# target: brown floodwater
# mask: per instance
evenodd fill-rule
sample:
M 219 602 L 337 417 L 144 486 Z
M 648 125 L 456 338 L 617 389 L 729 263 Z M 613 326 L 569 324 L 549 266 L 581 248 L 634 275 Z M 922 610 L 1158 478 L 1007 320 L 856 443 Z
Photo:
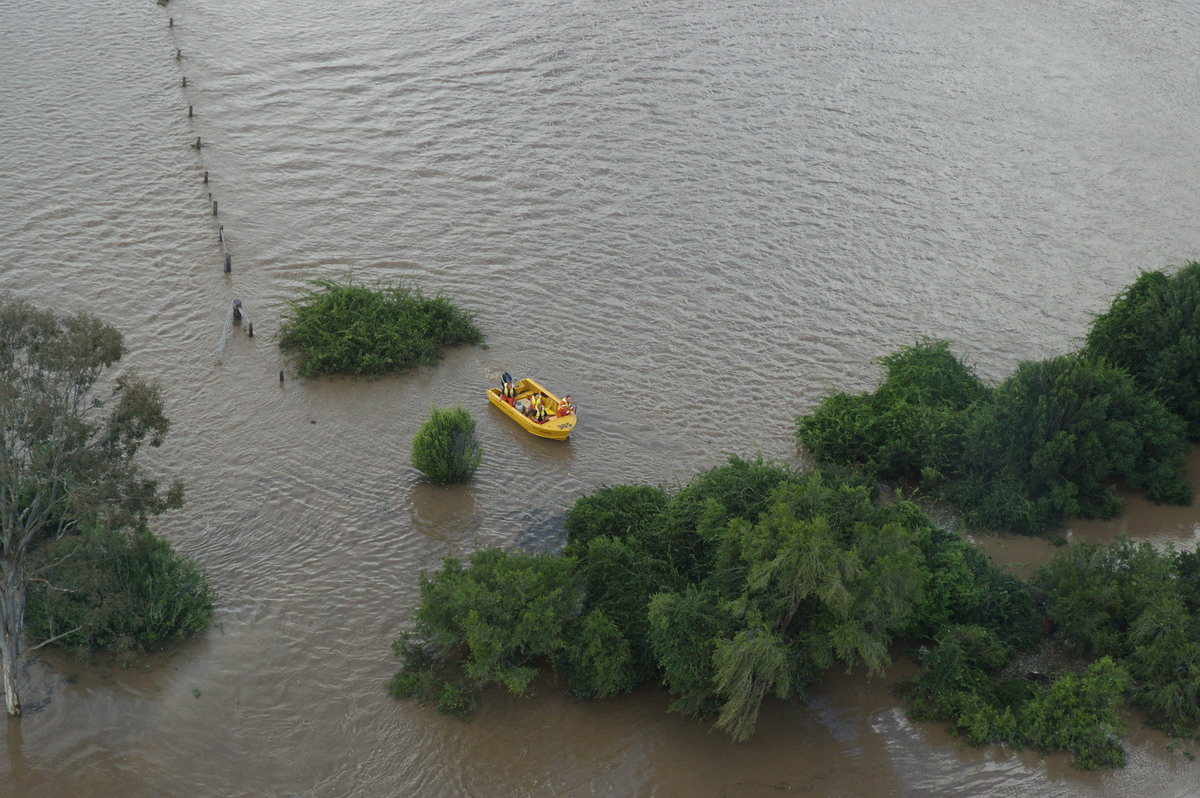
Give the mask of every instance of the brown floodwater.
M 879 377 L 877 358 L 924 335 L 945 339 L 987 379 L 1078 345 L 1090 319 L 1142 270 L 1180 264 L 1199 254 L 1200 9 L 1190 2 L 896 3 L 889 0 L 532 3 L 210 0 L 0 3 L 0 291 L 64 310 L 92 310 L 124 330 L 131 351 L 122 364 L 162 381 L 173 428 L 166 445 L 146 459 L 153 472 L 186 480 L 188 504 L 155 527 L 204 566 L 221 594 L 213 631 L 133 669 L 80 665 L 48 650 L 27 668 L 24 720 L 7 723 L 0 764 L 0 796 L 717 796 L 838 795 L 1185 796 L 1200 793 L 1200 770 L 1190 752 L 1131 720 L 1128 768 L 1113 773 L 1077 773 L 1065 757 L 968 746 L 937 725 L 908 722 L 890 688 L 913 667 L 902 658 L 883 679 L 832 671 L 807 704 L 768 702 L 755 738 L 745 746 L 666 710 L 669 698 L 653 686 L 612 702 L 574 703 L 549 679 L 527 700 L 489 693 L 471 724 L 384 695 L 392 640 L 406 629 L 417 597 L 417 573 L 486 545 L 555 549 L 570 502 L 604 484 L 631 482 L 678 486 L 732 454 L 797 462 L 791 421 L 831 390 L 868 390 Z M 474 311 L 488 341 L 411 375 L 377 380 L 299 380 L 272 341 L 284 300 L 309 280 L 349 274 L 365 280 L 406 280 Z M 486 459 L 472 484 L 446 490 L 423 483 L 408 461 L 408 442 L 432 406 L 466 405 L 477 418 Z M 506 370 L 574 395 L 580 426 L 567 444 L 531 439 L 487 405 L 483 392 Z M 1200 508 L 1160 508 L 1132 498 L 1121 520 L 1070 525 L 1069 538 L 1196 542 Z M 979 542 L 1002 562 L 1035 564 L 1052 553 L 1040 541 L 989 539 Z M 217 358 L 227 308 L 241 298 L 257 334 L 235 330 Z

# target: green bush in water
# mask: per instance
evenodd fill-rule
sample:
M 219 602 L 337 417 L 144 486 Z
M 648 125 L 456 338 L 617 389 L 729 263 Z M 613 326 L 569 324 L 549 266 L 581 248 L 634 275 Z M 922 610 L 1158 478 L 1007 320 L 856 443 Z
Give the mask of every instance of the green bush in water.
M 1101 357 L 1126 370 L 1143 386 L 1153 391 L 1166 406 L 1186 421 L 1188 438 L 1200 441 L 1200 331 L 1200 262 L 1190 262 L 1170 276 L 1159 270 L 1144 272 L 1114 300 L 1109 310 L 1095 318 L 1087 336 L 1085 353 L 1093 357 Z
M 1135 383 L 1124 370 L 1078 355 L 1064 355 L 1041 361 L 1024 363 L 994 391 L 990 401 L 972 407 L 960 470 L 962 475 L 948 488 L 969 526 L 1033 534 L 1059 527 L 1067 517 L 1112 518 L 1123 508 L 1113 486 L 1120 480 L 1145 493 L 1152 501 L 1189 504 L 1192 491 L 1183 476 L 1183 460 L 1189 450 L 1181 420 L 1167 409 L 1155 395 Z
M 411 453 L 412 464 L 435 483 L 443 485 L 468 481 L 473 476 L 482 458 L 482 446 L 475 437 L 476 422 L 464 407 L 441 409 L 433 407 L 429 418 L 413 438 Z
M 1136 543 L 1122 536 L 1109 545 L 1086 543 L 1072 545 L 1037 572 L 1034 583 L 1047 595 L 1047 613 L 1054 621 L 1065 643 L 1078 653 L 1089 656 L 1111 655 L 1125 667 L 1132 679 L 1130 691 L 1133 702 L 1147 709 L 1154 723 L 1174 734 L 1192 737 L 1200 726 L 1200 589 L 1196 577 L 1197 551 L 1160 551 L 1148 542 Z
M 824 399 L 812 414 L 797 418 L 797 436 L 812 457 L 824 464 L 838 464 L 858 467 L 884 480 L 917 482 L 927 473 L 940 474 L 953 468 L 961 456 L 965 409 L 988 398 L 989 390 L 971 369 L 955 357 L 945 341 L 926 341 L 903 347 L 880 361 L 886 369 L 886 378 L 876 392 L 853 395 L 838 392 Z
M 455 558 L 445 558 L 441 571 L 420 577 L 421 602 L 415 613 L 415 629 L 393 642 L 393 652 L 404 661 L 401 670 L 387 683 L 388 692 L 395 697 L 412 697 L 436 703 L 441 711 L 462 717 L 470 713 L 476 693 L 489 686 L 502 685 L 515 694 L 527 693 L 542 664 L 561 658 L 570 623 L 579 616 L 581 583 L 570 558 L 486 549 L 473 553 L 466 566 Z M 589 642 L 603 640 L 607 633 L 602 617 L 583 637 Z
M 193 560 L 176 552 L 168 541 L 144 528 L 132 535 L 115 532 L 92 532 L 60 538 L 37 553 L 37 559 L 45 565 L 38 580 L 32 582 L 27 596 L 26 629 L 34 640 L 58 639 L 54 642 L 82 659 L 99 650 L 107 650 L 126 660 L 134 652 L 156 651 L 168 643 L 208 629 L 216 595 Z
M 471 314 L 458 308 L 441 295 L 426 299 L 417 288 L 401 285 L 382 285 L 371 287 L 356 284 L 348 278 L 341 281 L 310 280 L 315 289 L 287 302 L 287 308 L 280 324 L 279 341 L 281 349 L 294 357 L 297 372 L 305 377 L 327 374 L 373 375 L 399 372 L 438 361 L 445 346 L 482 343 L 484 337 L 475 325 Z
M 926 342 L 901 349 L 884 360 L 888 377 L 876 392 L 855 396 L 838 392 L 824 399 L 812 414 L 797 418 L 797 437 L 819 463 L 856 467 L 891 483 L 917 483 L 956 505 L 967 527 L 1036 535 L 1058 527 L 1069 517 L 1112 518 L 1123 506 L 1113 486 L 1121 480 L 1156 502 L 1189 504 L 1192 492 L 1183 477 L 1183 459 L 1188 450 L 1183 421 L 1166 407 L 1159 396 L 1107 361 L 1075 353 L 1023 364 L 998 387 L 989 390 L 947 350 L 945 342 Z
M 1116 709 L 1130 678 L 1123 668 L 1107 655 L 1094 662 L 1081 674 L 1065 674 L 1057 679 L 1024 706 L 1018 716 L 1019 738 L 1043 753 L 1064 749 L 1073 755 L 1073 764 L 1080 769 L 1090 769 L 1124 767 L 1126 753 L 1116 738 L 1125 730 Z

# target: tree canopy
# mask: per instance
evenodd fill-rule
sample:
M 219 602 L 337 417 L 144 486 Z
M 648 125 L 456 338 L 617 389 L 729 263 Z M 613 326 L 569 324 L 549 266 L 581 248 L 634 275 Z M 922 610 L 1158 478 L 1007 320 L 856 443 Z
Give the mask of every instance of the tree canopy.
M 432 700 L 445 710 L 464 715 L 485 686 L 498 683 L 518 692 L 528 689 L 536 668 L 547 667 L 563 674 L 575 696 L 598 698 L 627 692 L 648 681 L 660 681 L 672 694 L 671 710 L 713 722 L 737 741 L 752 736 L 762 702 L 769 696 L 804 699 L 827 667 L 860 665 L 877 674 L 890 662 L 889 644 L 899 635 L 932 635 L 944 624 L 977 620 L 1026 641 L 1035 622 L 1031 597 L 1016 581 L 1001 575 L 957 536 L 937 529 L 920 510 L 907 502 L 883 503 L 872 481 L 836 470 L 803 472 L 758 460 L 731 458 L 676 492 L 633 485 L 608 486 L 577 500 L 564 521 L 568 544 L 562 557 L 488 549 L 473 554 L 467 564 L 448 558 L 439 572 L 421 577 L 421 598 L 413 630 L 395 643 L 404 666 L 388 686 L 392 693 Z
M 159 446 L 169 428 L 159 388 L 130 371 L 113 376 L 108 371 L 126 352 L 120 331 L 89 313 L 61 314 L 37 308 L 22 300 L 0 298 L 0 654 L 8 714 L 20 715 L 17 675 L 22 652 L 30 553 L 64 535 L 101 530 L 142 529 L 149 517 L 182 502 L 182 485 L 177 481 L 163 492 L 134 459 L 142 445 Z
M 1022 364 L 999 386 L 989 389 L 950 353 L 947 342 L 923 342 L 901 349 L 885 359 L 886 379 L 875 392 L 856 396 L 836 392 L 822 400 L 812 413 L 797 418 L 797 437 L 817 461 L 855 467 L 888 482 L 917 485 L 955 504 L 968 528 L 1035 534 L 1058 528 L 1069 517 L 1111 518 L 1123 507 L 1114 487 L 1120 482 L 1144 492 L 1152 501 L 1190 504 L 1191 490 L 1183 475 L 1183 460 L 1189 450 L 1183 423 L 1157 395 L 1109 362 L 1074 353 Z
M 1191 262 L 1169 275 L 1161 270 L 1147 271 L 1115 298 L 1109 310 L 1094 319 L 1087 336 L 1084 352 L 1089 356 L 1103 358 L 1130 373 L 1139 384 L 1154 392 L 1169 409 L 1185 420 L 1189 439 L 1200 440 L 1200 335 L 1200 262 Z

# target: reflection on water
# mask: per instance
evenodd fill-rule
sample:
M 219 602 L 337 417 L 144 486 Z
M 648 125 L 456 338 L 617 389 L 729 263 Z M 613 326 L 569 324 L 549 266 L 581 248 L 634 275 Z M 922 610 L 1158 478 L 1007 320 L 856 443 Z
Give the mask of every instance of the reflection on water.
M 207 568 L 221 594 L 215 630 L 141 670 L 81 667 L 49 651 L 29 668 L 30 694 L 48 701 L 8 730 L 0 777 L 15 796 L 772 795 L 1186 795 L 1200 780 L 1187 757 L 1135 724 L 1126 771 L 1081 775 L 1064 758 L 966 746 L 936 725 L 909 723 L 889 690 L 912 667 L 903 659 L 881 680 L 830 672 L 810 706 L 769 702 L 756 738 L 745 746 L 666 710 L 667 695 L 652 686 L 617 701 L 575 704 L 550 680 L 530 700 L 490 694 L 471 725 L 382 694 L 394 666 L 387 644 L 409 626 L 419 572 L 488 544 L 556 551 L 570 502 L 602 485 L 632 482 L 678 487 L 730 454 L 795 462 L 792 420 L 829 391 L 873 388 L 880 356 L 923 335 L 944 338 L 987 379 L 1002 379 L 1020 361 L 1073 349 L 1088 323 L 1141 270 L 1194 259 L 1199 248 L 1194 69 L 1200 21 L 1191 6 L 1091 2 L 904 5 L 886 2 L 517 4 L 179 0 L 168 7 L 104 0 L 70 6 L 0 0 L 0 213 L 0 290 L 66 310 L 94 310 L 126 331 L 130 365 L 162 381 L 174 429 L 149 464 L 188 483 L 187 505 L 157 527 Z M 284 299 L 314 277 L 407 280 L 475 311 L 489 345 L 461 348 L 412 375 L 378 380 L 297 380 L 271 340 Z M 411 439 L 433 406 L 464 405 L 476 418 L 485 458 L 471 485 L 445 489 L 426 484 L 407 460 Z M 576 399 L 580 426 L 567 444 L 532 438 L 490 407 L 483 394 L 504 371 L 535 376 Z M 1070 538 L 1195 541 L 1198 511 L 1130 502 L 1121 520 L 1071 524 Z M 1037 540 L 983 539 L 985 548 L 1002 562 L 1040 563 L 1054 551 Z M 237 297 L 255 320 L 255 338 L 232 336 L 219 365 L 214 353 L 229 305 Z M 224 274 L 218 227 L 233 251 L 233 272 Z

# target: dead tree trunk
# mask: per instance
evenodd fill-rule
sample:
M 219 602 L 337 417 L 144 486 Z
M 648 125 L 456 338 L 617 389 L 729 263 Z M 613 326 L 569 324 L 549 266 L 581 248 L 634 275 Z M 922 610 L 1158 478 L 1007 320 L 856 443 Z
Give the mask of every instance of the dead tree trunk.
M 7 714 L 12 717 L 19 717 L 21 713 L 18 685 L 19 670 L 24 623 L 25 585 L 23 564 L 0 560 L 0 661 Z

